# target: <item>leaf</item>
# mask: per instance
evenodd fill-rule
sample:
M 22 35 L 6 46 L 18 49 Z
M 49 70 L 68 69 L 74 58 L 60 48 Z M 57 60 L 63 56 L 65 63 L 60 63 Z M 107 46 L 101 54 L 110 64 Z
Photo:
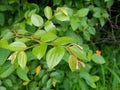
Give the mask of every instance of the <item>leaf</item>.
M 77 59 L 72 55 L 71 54 L 68 60 L 69 66 L 72 72 L 73 71 L 76 69 L 76 65 Z
M 84 60 L 85 58 L 86 60 L 86 53 L 78 47 L 76 46 L 72 46 L 70 47 L 69 48 L 69 49 L 74 55 L 80 59 Z
M 6 40 L 0 40 L 0 47 L 3 48 L 8 48 L 8 41 Z
M 18 41 L 16 41 L 14 42 L 9 45 L 9 49 L 12 51 L 20 51 L 25 50 L 27 46 L 22 42 Z
M 68 36 L 64 37 L 61 37 L 55 40 L 54 43 L 54 44 L 59 45 L 64 45 L 75 42 L 75 39 L 74 39 L 70 37 L 66 37 Z
M 50 70 L 54 68 L 62 59 L 64 55 L 65 51 L 63 47 L 62 46 L 59 46 L 55 47 L 49 50 L 46 56 L 47 64 Z
M 89 9 L 87 8 L 83 8 L 77 11 L 77 15 L 80 17 L 84 17 L 88 15 Z
M 2 86 L 0 86 L 0 90 L 7 90 L 6 87 Z
M 23 70 L 26 66 L 27 60 L 27 56 L 25 52 L 24 51 L 20 51 L 22 52 L 19 52 L 17 57 L 18 59 L 18 63 Z
M 90 33 L 88 31 L 84 31 L 83 33 L 83 37 L 88 41 L 90 41 Z
M 56 28 L 54 24 L 50 21 L 47 21 L 44 26 L 44 27 L 47 32 L 51 32 L 56 33 Z
M 36 14 L 34 14 L 31 16 L 31 20 L 32 24 L 38 27 L 42 26 L 44 22 L 43 23 L 43 18 L 40 16 Z
M 41 44 L 41 45 L 34 47 L 32 51 L 33 55 L 35 55 L 39 60 L 45 55 L 47 48 L 47 44 Z
M 2 66 L 0 68 L 0 78 L 5 78 L 12 74 L 13 73 L 15 69 L 13 65 L 9 62 L 6 63 Z
M 37 66 L 36 71 L 36 75 L 40 75 L 39 74 L 41 70 L 41 66 L 39 66 L 41 65 Z
M 92 78 L 94 82 L 98 81 L 100 78 L 101 77 L 95 75 L 90 77 Z
M 97 54 L 94 54 L 92 57 L 92 59 L 95 63 L 100 64 L 104 64 L 105 62 L 104 58 L 101 56 Z
M 20 77 L 18 78 L 22 78 L 21 79 L 26 81 L 30 81 L 27 75 L 28 69 L 28 68 L 23 69 L 19 67 L 18 69 L 17 67 L 17 71 L 16 71 L 18 76 Z
M 85 79 L 86 83 L 93 88 L 96 88 L 96 85 L 91 77 L 91 76 L 88 72 L 83 69 L 81 69 L 80 72 L 81 72 L 80 75 L 81 78 Z
M 42 37 L 40 36 L 43 36 L 46 32 L 43 30 L 37 30 L 33 35 L 33 37 L 38 39 Z
M 51 19 L 52 17 L 52 11 L 51 7 L 47 6 L 46 6 L 44 10 L 44 13 L 47 18 L 47 19 Z
M 8 57 L 10 53 L 10 51 L 6 49 L 2 48 L 0 48 L 0 66 L 4 64 Z
M 95 35 L 96 31 L 94 27 L 89 27 L 88 30 L 90 34 Z
M 61 21 L 69 21 L 70 19 L 67 12 L 66 8 L 62 7 L 63 8 L 58 7 L 55 14 L 55 18 Z
M 55 40 L 57 37 L 54 33 L 48 32 L 42 36 L 41 39 L 42 42 L 49 42 Z

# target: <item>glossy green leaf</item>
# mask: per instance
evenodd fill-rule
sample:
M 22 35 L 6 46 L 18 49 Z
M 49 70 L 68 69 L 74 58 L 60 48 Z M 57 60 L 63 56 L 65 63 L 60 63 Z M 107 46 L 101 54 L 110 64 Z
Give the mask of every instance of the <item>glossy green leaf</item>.
M 59 65 L 59 63 L 62 59 L 64 55 L 65 51 L 63 47 L 62 46 L 58 46 L 56 47 L 55 47 L 49 50 L 46 56 L 47 64 L 50 70 L 54 68 L 58 63 Z
M 30 81 L 27 75 L 28 71 L 28 68 L 23 69 L 19 67 L 18 69 L 17 67 L 17 71 L 16 71 L 18 76 L 20 77 L 18 78 L 22 78 L 21 79 L 26 81 Z
M 70 55 L 68 60 L 69 66 L 72 72 L 73 71 L 76 69 L 76 65 L 77 59 L 72 55 Z
M 54 24 L 50 21 L 47 21 L 44 26 L 44 28 L 47 32 L 51 32 L 56 33 L 56 28 Z
M 23 51 L 19 52 L 19 53 L 17 57 L 18 59 L 18 63 L 23 70 L 26 66 L 27 60 L 27 56 L 25 52 Z
M 47 19 L 51 19 L 52 17 L 52 11 L 51 7 L 47 6 L 44 8 L 44 13 L 47 18 Z
M 76 46 L 72 46 L 68 48 L 70 49 L 69 50 L 77 57 L 81 60 L 82 58 L 82 60 L 86 59 L 86 54 L 83 50 Z
M 77 15 L 80 17 L 84 17 L 88 15 L 89 9 L 87 8 L 83 8 L 77 11 Z
M 100 64 L 104 64 L 105 62 L 104 58 L 100 55 L 96 54 L 95 53 L 92 57 L 92 59 L 95 63 Z
M 12 74 L 13 73 L 15 69 L 13 65 L 9 62 L 6 63 L 0 67 L 0 78 L 5 78 Z
M 43 36 L 46 32 L 43 30 L 37 30 L 33 35 L 34 38 L 40 39 L 42 35 Z
M 45 55 L 47 48 L 47 44 L 42 44 L 33 48 L 32 52 L 39 60 Z
M 31 20 L 32 24 L 38 27 L 42 26 L 44 22 L 43 23 L 43 18 L 40 16 L 36 14 L 34 14 L 31 16 Z
M 10 51 L 6 49 L 2 48 L 0 48 L 0 66 L 4 64 L 8 57 L 10 53 Z
M 27 46 L 22 42 L 16 41 L 14 42 L 9 45 L 9 49 L 12 51 L 18 51 L 25 50 Z
M 54 44 L 59 45 L 65 45 L 70 43 L 74 43 L 75 41 L 76 40 L 70 37 L 65 36 L 67 37 L 63 37 L 57 38 L 54 42 Z
M 41 41 L 44 42 L 49 42 L 55 40 L 57 37 L 54 33 L 49 32 L 45 33 L 41 38 Z

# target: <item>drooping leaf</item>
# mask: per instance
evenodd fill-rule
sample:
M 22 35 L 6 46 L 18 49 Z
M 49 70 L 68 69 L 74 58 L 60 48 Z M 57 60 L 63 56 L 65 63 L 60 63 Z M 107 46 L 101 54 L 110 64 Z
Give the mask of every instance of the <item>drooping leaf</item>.
M 34 14 L 31 16 L 31 20 L 32 24 L 38 27 L 42 26 L 44 22 L 43 21 L 42 17 L 36 14 Z
M 55 40 L 54 43 L 54 44 L 59 45 L 64 45 L 75 42 L 75 39 L 74 39 L 70 37 L 66 37 L 68 36 L 64 37 L 61 37 Z
M 9 45 L 9 49 L 12 51 L 20 51 L 26 49 L 27 46 L 22 42 L 16 41 L 14 42 Z
M 0 67 L 0 78 L 6 78 L 7 77 L 14 72 L 15 68 L 10 62 L 8 62 L 6 63 Z
M 87 16 L 87 15 L 89 11 L 89 9 L 87 8 L 83 8 L 77 11 L 77 14 L 79 17 L 83 17 Z
M 44 26 L 44 27 L 47 32 L 51 32 L 56 33 L 56 28 L 54 24 L 50 21 L 47 21 Z
M 100 55 L 96 54 L 95 53 L 92 57 L 92 59 L 95 63 L 100 64 L 104 64 L 105 62 L 104 58 Z
M 62 59 L 64 55 L 65 51 L 63 47 L 62 46 L 58 46 L 56 47 L 55 47 L 49 50 L 46 56 L 47 64 L 50 70 L 54 68 L 58 63 L 59 65 L 59 63 Z
M 17 67 L 17 71 L 16 71 L 18 76 L 20 77 L 18 78 L 22 78 L 21 79 L 26 81 L 30 81 L 27 75 L 28 71 L 28 70 L 27 66 L 25 69 L 23 69 L 19 67 L 18 69 Z
M 69 66 L 72 72 L 73 71 L 76 69 L 76 65 L 77 59 L 72 55 L 70 55 L 68 60 Z
M 8 49 L 0 48 L 0 66 L 4 64 L 8 57 L 10 53 L 10 51 Z
M 42 42 L 49 42 L 55 40 L 57 37 L 54 33 L 48 32 L 42 36 L 41 39 Z
M 47 6 L 46 6 L 44 10 L 44 13 L 47 18 L 47 19 L 51 19 L 52 17 L 52 11 L 51 7 Z
M 24 51 L 20 51 L 22 52 L 19 52 L 17 58 L 18 56 L 18 63 L 23 70 L 26 66 L 27 60 L 27 56 L 25 52 Z
M 32 52 L 39 60 L 45 55 L 47 48 L 47 44 L 42 44 L 33 48 Z
M 86 60 L 86 54 L 83 50 L 76 46 L 72 46 L 68 48 L 70 49 L 70 51 L 77 57 L 80 59 L 84 60 L 85 58 Z

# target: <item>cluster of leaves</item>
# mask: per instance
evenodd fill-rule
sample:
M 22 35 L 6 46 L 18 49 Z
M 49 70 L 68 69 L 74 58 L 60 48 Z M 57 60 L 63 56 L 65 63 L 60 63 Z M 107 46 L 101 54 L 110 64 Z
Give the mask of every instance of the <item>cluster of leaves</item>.
M 43 90 L 55 89 L 58 90 L 62 89 L 66 90 L 70 89 L 71 90 L 88 90 L 91 88 L 97 88 L 96 83 L 100 77 L 94 74 L 91 74 L 90 71 L 94 68 L 93 65 L 95 64 L 99 65 L 100 64 L 104 64 L 105 62 L 104 58 L 99 53 L 95 53 L 94 51 L 90 49 L 86 42 L 90 40 L 91 35 L 95 35 L 96 31 L 96 27 L 100 25 L 102 26 L 105 24 L 105 20 L 109 15 L 106 9 L 110 8 L 113 3 L 113 0 L 104 0 L 100 1 L 94 0 L 95 1 L 87 0 L 79 1 L 75 0 L 75 1 L 62 0 L 56 1 L 58 0 L 53 0 L 53 6 L 39 6 L 39 4 L 31 3 L 25 0 L 1 0 L 0 5 L 0 30 L 1 28 L 0 35 L 0 89 L 5 90 L 7 89 L 10 90 L 26 89 L 33 90 L 33 89 L 38 90 L 42 89 Z

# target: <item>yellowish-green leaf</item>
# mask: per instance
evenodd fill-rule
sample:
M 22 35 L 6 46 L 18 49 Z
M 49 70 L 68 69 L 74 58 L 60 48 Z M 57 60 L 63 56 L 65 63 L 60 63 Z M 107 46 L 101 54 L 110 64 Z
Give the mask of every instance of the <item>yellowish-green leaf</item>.
M 39 66 L 41 65 L 37 66 L 36 71 L 36 75 L 40 75 L 39 74 L 41 70 L 41 66 Z
M 72 55 L 71 54 L 68 60 L 69 66 L 72 72 L 73 71 L 76 69 L 76 65 L 77 59 Z
M 38 27 L 42 26 L 44 22 L 43 21 L 42 17 L 40 15 L 34 14 L 31 16 L 31 20 L 32 24 Z
M 62 46 L 59 46 L 55 47 L 49 50 L 46 56 L 47 63 L 48 67 L 50 70 L 54 68 L 58 63 L 59 65 L 59 63 L 62 59 L 64 55 L 65 51 L 65 50 Z
M 27 56 L 25 52 L 23 51 L 21 51 L 18 55 L 18 63 L 23 70 L 26 66 L 27 60 Z
M 32 51 L 33 55 L 35 55 L 39 60 L 45 55 L 47 48 L 47 44 L 41 44 L 41 45 L 34 47 Z
M 54 43 L 54 44 L 59 45 L 64 45 L 75 42 L 75 39 L 74 39 L 70 37 L 66 37 L 68 36 L 64 37 L 61 37 L 55 40 Z
M 27 48 L 27 46 L 22 42 L 16 41 L 14 42 L 9 45 L 9 49 L 12 51 L 21 51 Z
M 49 32 L 45 33 L 41 38 L 41 41 L 44 42 L 49 42 L 55 40 L 57 38 L 56 34 Z
M 47 32 L 51 32 L 56 33 L 56 28 L 54 24 L 50 21 L 47 21 L 44 26 L 44 28 Z
M 51 7 L 47 6 L 46 6 L 44 10 L 44 13 L 47 19 L 51 19 L 52 17 L 52 11 Z
M 33 35 L 34 38 L 40 39 L 42 35 L 43 36 L 46 32 L 43 30 L 37 30 Z
M 68 48 L 70 49 L 70 51 L 77 57 L 80 59 L 84 60 L 85 58 L 86 60 L 86 54 L 83 50 L 76 46 L 72 46 Z
M 87 15 L 89 11 L 89 9 L 87 8 L 83 8 L 77 11 L 77 14 L 79 17 L 83 17 L 87 16 Z

